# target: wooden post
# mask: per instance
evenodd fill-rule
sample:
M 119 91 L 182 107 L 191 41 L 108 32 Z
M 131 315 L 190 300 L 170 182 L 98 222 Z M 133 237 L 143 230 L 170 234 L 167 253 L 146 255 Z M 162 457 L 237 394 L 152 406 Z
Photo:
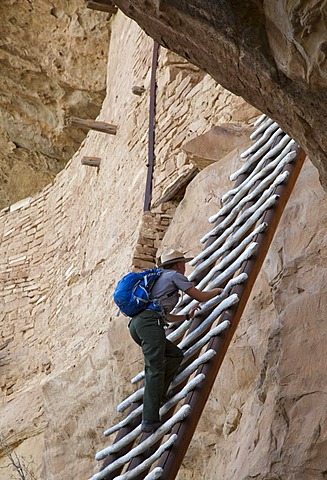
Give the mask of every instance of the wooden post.
M 145 194 L 144 201 L 144 212 L 150 211 L 151 200 L 152 194 L 152 183 L 155 158 L 154 150 L 155 146 L 155 123 L 156 101 L 156 73 L 158 61 L 159 51 L 159 46 L 158 42 L 154 41 L 153 48 L 152 62 L 151 71 L 151 82 L 149 108 L 149 122 L 148 145 L 148 163 L 147 165 L 148 169 L 147 174 Z
M 93 0 L 89 0 L 88 2 L 87 0 L 87 8 L 89 8 L 95 10 L 106 12 L 111 14 L 115 14 L 118 10 L 118 9 L 111 0 L 106 1 L 102 1 L 96 0 L 98 1 Z
M 86 156 L 82 158 L 81 163 L 83 165 L 91 166 L 95 167 L 99 167 L 100 165 L 101 159 L 97 157 L 88 157 Z
M 90 129 L 109 134 L 115 135 L 117 132 L 117 126 L 115 125 L 104 122 L 83 119 L 76 117 L 71 117 L 69 122 L 71 126 L 74 126 L 83 129 L 88 130 Z

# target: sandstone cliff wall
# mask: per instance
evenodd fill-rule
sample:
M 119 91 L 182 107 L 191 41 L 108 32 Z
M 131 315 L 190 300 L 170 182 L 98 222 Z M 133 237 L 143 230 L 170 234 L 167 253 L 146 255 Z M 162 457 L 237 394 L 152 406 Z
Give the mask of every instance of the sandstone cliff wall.
M 153 200 L 159 205 L 152 212 L 157 221 L 144 233 L 143 204 L 146 174 L 149 85 L 153 41 L 119 12 L 113 20 L 108 64 L 107 95 L 98 119 L 118 125 L 117 136 L 91 132 L 63 171 L 58 174 L 53 183 L 36 195 L 1 212 L 1 322 L 0 363 L 1 403 L 0 428 L 10 445 L 17 446 L 18 453 L 34 461 L 39 478 L 50 480 L 65 478 L 89 478 L 95 466 L 94 452 L 106 444 L 102 433 L 116 418 L 115 405 L 133 389 L 128 380 L 142 368 L 141 354 L 129 338 L 125 318 L 117 318 L 111 295 L 116 280 L 132 266 L 135 254 L 146 233 L 154 236 L 150 258 L 167 244 L 198 252 L 198 239 L 206 228 L 206 218 L 218 209 L 221 195 L 227 190 L 229 172 L 239 164 L 238 149 L 200 172 L 183 147 L 186 141 L 197 140 L 199 151 L 204 135 L 215 125 L 228 123 L 245 127 L 259 113 L 239 98 L 225 91 L 208 76 L 162 50 L 159 60 L 156 153 Z M 326 263 L 324 194 L 312 165 L 307 162 L 275 240 L 239 331 L 236 337 L 180 474 L 180 478 L 269 478 L 306 479 L 322 478 L 326 467 L 322 452 L 326 440 L 325 397 L 323 393 L 323 364 L 319 362 L 324 352 L 325 336 L 323 321 L 326 310 L 325 289 Z M 102 157 L 99 170 L 81 165 L 81 158 L 86 155 Z M 186 192 L 182 203 L 173 188 L 179 181 Z M 145 86 L 143 96 L 133 96 L 132 87 L 136 85 Z M 190 170 L 196 175 L 192 182 L 182 175 Z M 298 434 L 305 439 L 300 451 L 297 447 Z M 6 468 L 2 474 L 9 479 L 11 472 Z M 8 464 L 3 456 L 0 465 Z
M 110 23 L 107 15 L 87 9 L 85 0 L 56 0 L 52 3 L 45 0 L 28 1 L 18 0 L 1 0 L 0 7 L 1 68 L 0 73 L 0 209 L 33 194 L 47 185 L 64 166 L 76 151 L 85 136 L 85 132 L 75 129 L 66 129 L 65 126 L 71 115 L 82 117 L 89 115 L 93 118 L 98 115 L 106 92 L 106 72 L 108 45 L 110 37 Z

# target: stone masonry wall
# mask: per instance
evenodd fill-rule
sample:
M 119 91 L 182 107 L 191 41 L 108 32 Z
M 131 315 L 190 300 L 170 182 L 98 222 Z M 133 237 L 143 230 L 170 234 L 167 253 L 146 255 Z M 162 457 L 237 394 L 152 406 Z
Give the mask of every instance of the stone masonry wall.
M 202 75 L 202 79 L 198 82 L 200 73 L 197 68 L 183 64 L 176 66 L 176 55 L 164 50 L 159 60 L 158 103 L 161 107 L 157 114 L 156 141 L 156 165 L 155 169 L 153 202 L 154 206 L 159 203 L 161 198 L 178 183 L 182 186 L 189 183 L 197 170 L 182 147 L 187 142 L 210 130 L 212 126 L 228 123 L 244 127 L 253 121 L 260 113 L 253 107 L 245 103 L 243 99 L 232 94 L 218 84 L 208 75 Z M 168 70 L 172 70 L 171 75 Z
M 140 227 L 140 233 L 134 253 L 133 258 L 133 266 L 138 270 L 152 268 L 157 262 L 157 252 L 166 231 L 173 217 L 173 215 L 176 209 L 176 205 L 164 203 L 166 204 L 152 212 L 149 211 L 144 213 Z

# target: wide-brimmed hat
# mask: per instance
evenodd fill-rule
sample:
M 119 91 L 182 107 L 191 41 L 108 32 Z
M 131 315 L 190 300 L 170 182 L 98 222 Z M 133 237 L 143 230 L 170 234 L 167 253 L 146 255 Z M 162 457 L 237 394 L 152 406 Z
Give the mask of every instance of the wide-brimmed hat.
M 194 258 L 192 257 L 185 257 L 185 255 L 181 252 L 177 250 L 171 249 L 169 249 L 161 255 L 160 259 L 160 263 L 157 265 L 160 267 L 175 263 L 180 261 L 184 262 L 188 262 Z

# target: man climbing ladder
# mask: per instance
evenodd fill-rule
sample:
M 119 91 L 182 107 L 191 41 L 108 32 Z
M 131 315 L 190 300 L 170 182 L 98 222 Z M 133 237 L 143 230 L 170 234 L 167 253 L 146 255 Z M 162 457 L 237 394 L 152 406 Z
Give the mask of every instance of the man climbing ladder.
M 163 271 L 152 288 L 151 295 L 156 301 L 149 304 L 146 309 L 131 318 L 129 325 L 130 333 L 134 341 L 141 346 L 144 358 L 145 370 L 145 386 L 143 402 L 142 431 L 150 433 L 156 430 L 161 424 L 159 414 L 160 407 L 165 398 L 170 384 L 182 362 L 183 356 L 182 350 L 166 338 L 164 327 L 167 321 L 171 323 L 192 319 L 196 310 L 200 308 L 199 306 L 193 307 L 188 314 L 184 315 L 171 314 L 179 299 L 179 291 L 184 292 L 199 302 L 204 302 L 220 294 L 223 289 L 217 288 L 206 291 L 199 291 L 185 276 L 185 263 L 192 259 L 186 258 L 183 253 L 172 249 L 162 254 L 159 266 Z

